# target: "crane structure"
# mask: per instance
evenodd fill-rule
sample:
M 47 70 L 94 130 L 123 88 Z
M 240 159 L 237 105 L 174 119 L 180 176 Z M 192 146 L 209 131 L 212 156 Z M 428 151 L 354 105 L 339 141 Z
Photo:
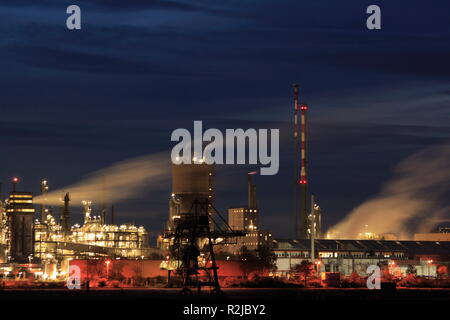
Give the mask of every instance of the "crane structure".
M 201 287 L 211 287 L 211 294 L 222 294 L 218 277 L 218 267 L 216 261 L 214 250 L 214 245 L 223 245 L 232 242 L 234 238 L 245 236 L 245 232 L 239 231 L 233 231 L 227 223 L 212 204 L 208 198 L 197 198 L 192 202 L 191 209 L 186 213 L 181 213 L 173 219 L 173 229 L 167 231 L 163 237 L 170 239 L 169 255 L 170 262 L 167 264 L 173 267 L 168 269 L 170 275 L 170 269 L 172 269 L 182 278 L 182 288 L 179 294 L 191 295 L 193 287 L 201 294 Z M 221 218 L 221 222 L 216 220 L 217 218 Z M 210 225 L 214 225 L 213 231 Z

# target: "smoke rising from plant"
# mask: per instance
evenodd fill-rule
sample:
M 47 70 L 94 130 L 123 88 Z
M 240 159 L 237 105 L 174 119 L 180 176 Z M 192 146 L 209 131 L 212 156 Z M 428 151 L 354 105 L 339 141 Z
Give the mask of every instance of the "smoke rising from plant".
M 415 232 L 429 232 L 437 223 L 449 220 L 450 206 L 448 201 L 450 194 L 450 144 L 446 143 L 425 149 L 407 158 L 397 165 L 394 171 L 394 177 L 384 185 L 378 195 L 351 211 L 344 220 L 329 230 L 331 237 L 340 238 L 355 238 L 361 233 L 369 231 L 376 234 L 393 233 L 398 235 L 400 239 L 410 239 Z
M 47 194 L 35 197 L 34 201 L 39 204 L 43 203 L 47 205 L 60 205 L 65 192 L 69 192 L 72 205 L 80 205 L 82 200 L 89 200 L 96 204 L 101 204 L 104 200 L 110 203 L 139 197 L 156 188 L 169 178 L 170 170 L 170 158 L 168 154 L 164 153 L 147 155 L 134 158 L 116 163 L 108 167 L 92 173 L 84 179 L 72 185 L 67 186 L 61 189 L 49 192 Z

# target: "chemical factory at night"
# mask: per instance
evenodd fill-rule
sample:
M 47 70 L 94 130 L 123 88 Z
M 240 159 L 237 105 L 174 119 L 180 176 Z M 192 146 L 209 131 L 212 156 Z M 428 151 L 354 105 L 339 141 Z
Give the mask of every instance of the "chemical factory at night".
M 247 173 L 247 204 L 243 206 L 228 206 L 227 217 L 214 207 L 215 198 L 220 196 L 214 189 L 215 174 L 214 165 L 208 165 L 201 159 L 194 159 L 192 164 L 172 165 L 172 189 L 168 197 L 168 217 L 164 228 L 157 236 L 156 244 L 151 245 L 149 232 L 142 226 L 116 221 L 113 206 L 103 201 L 96 212 L 89 197 L 78 203 L 71 203 L 71 189 L 62 194 L 57 208 L 48 204 L 45 199 L 49 191 L 49 181 L 41 180 L 40 202 L 35 206 L 32 193 L 20 191 L 20 178 L 13 178 L 11 192 L 0 204 L 0 280 L 10 285 L 30 281 L 67 281 L 71 264 L 81 267 L 83 281 L 93 286 L 115 281 L 115 285 L 150 285 L 153 279 L 163 279 L 167 286 L 175 286 L 177 277 L 184 293 L 190 293 L 192 287 L 212 287 L 217 294 L 229 279 L 247 279 L 250 273 L 288 280 L 295 278 L 295 268 L 306 261 L 312 264 L 315 273 L 325 286 L 337 278 L 348 277 L 355 274 L 365 278 L 368 265 L 383 265 L 391 275 L 400 278 L 414 271 L 415 275 L 430 278 L 441 277 L 450 262 L 450 229 L 442 228 L 436 233 L 417 233 L 413 239 L 404 240 L 393 234 L 375 234 L 368 226 L 354 238 L 345 238 L 325 232 L 322 227 L 326 214 L 311 194 L 308 155 L 308 105 L 299 101 L 299 87 L 294 85 L 294 130 L 296 175 L 293 217 L 296 223 L 292 226 L 297 237 L 290 239 L 280 239 L 259 222 L 265 210 L 259 206 L 253 172 Z M 74 207 L 82 207 L 83 224 L 72 224 L 71 212 Z M 250 262 L 251 258 L 260 259 L 270 257 L 268 264 L 259 265 L 251 269 Z

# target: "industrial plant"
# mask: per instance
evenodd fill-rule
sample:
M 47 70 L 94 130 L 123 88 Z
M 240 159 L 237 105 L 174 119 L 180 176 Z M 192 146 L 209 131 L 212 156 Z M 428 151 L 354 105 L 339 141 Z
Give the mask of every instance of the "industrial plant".
M 124 258 L 141 258 L 148 257 L 150 253 L 148 234 L 144 228 L 129 224 L 116 225 L 112 222 L 107 224 L 105 210 L 98 216 L 93 215 L 91 201 L 85 200 L 81 204 L 84 214 L 84 223 L 80 225 L 76 224 L 70 226 L 70 196 L 67 192 L 61 199 L 60 214 L 55 214 L 52 209 L 44 204 L 40 205 L 40 219 L 35 219 L 35 208 L 33 204 L 33 197 L 31 193 L 16 190 L 19 179 L 13 178 L 13 190 L 1 206 L 1 223 L 0 236 L 2 249 L 0 258 L 3 263 L 2 270 L 8 274 L 20 266 L 30 266 L 36 278 L 55 279 L 66 274 L 69 261 L 75 259 Z M 48 188 L 47 181 L 43 180 L 41 184 L 43 193 L 47 192 Z M 112 208 L 111 221 L 114 213 Z
M 32 193 L 21 191 L 19 178 L 13 178 L 9 197 L 0 202 L 0 281 L 10 283 L 30 279 L 34 281 L 67 281 L 70 266 L 78 266 L 83 270 L 82 282 L 93 285 L 114 280 L 122 285 L 150 284 L 152 279 L 164 279 L 165 286 L 179 286 L 184 294 L 192 294 L 194 288 L 200 292 L 203 287 L 210 287 L 212 293 L 220 293 L 227 279 L 248 279 L 251 272 L 270 277 L 291 280 L 295 278 L 295 268 L 306 261 L 312 265 L 316 275 L 324 281 L 353 275 L 366 276 L 367 267 L 371 265 L 384 266 L 392 276 L 403 277 L 415 270 L 414 275 L 432 278 L 440 277 L 450 262 L 450 231 L 444 228 L 437 233 L 418 233 L 413 240 L 399 240 L 394 234 L 377 234 L 364 229 L 356 239 L 347 239 L 328 234 L 321 229 L 326 214 L 315 200 L 310 185 L 308 146 L 309 129 L 307 115 L 309 106 L 299 100 L 299 85 L 294 85 L 294 134 L 295 148 L 294 205 L 292 213 L 295 222 L 292 227 L 295 237 L 291 239 L 279 239 L 270 229 L 261 224 L 261 215 L 272 214 L 259 205 L 254 170 L 241 179 L 247 186 L 247 205 L 228 205 L 227 216 L 214 206 L 216 196 L 214 165 L 207 164 L 200 158 L 194 158 L 191 164 L 172 164 L 172 188 L 167 200 L 168 217 L 163 229 L 156 236 L 156 244 L 151 246 L 149 232 L 142 226 L 116 221 L 113 205 L 104 202 L 95 211 L 91 199 L 72 204 L 70 190 L 61 194 L 59 207 L 55 208 L 46 203 L 46 195 L 49 191 L 49 181 L 41 180 L 40 202 L 35 206 Z M 262 259 L 270 255 L 269 264 L 250 269 L 250 258 Z M 83 220 L 82 224 L 73 224 L 72 210 L 76 207 L 82 208 Z

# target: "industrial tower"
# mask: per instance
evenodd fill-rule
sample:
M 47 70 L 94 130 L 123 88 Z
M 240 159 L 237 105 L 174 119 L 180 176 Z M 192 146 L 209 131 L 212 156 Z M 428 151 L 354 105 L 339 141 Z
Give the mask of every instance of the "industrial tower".
M 211 294 L 222 294 L 219 282 L 215 257 L 214 246 L 219 244 L 222 245 L 233 243 L 232 240 L 238 237 L 243 237 L 247 234 L 242 231 L 234 231 L 227 223 L 212 204 L 208 198 L 198 198 L 193 201 L 188 212 L 180 212 L 179 216 L 174 216 L 171 230 L 165 230 L 164 238 L 171 240 L 170 252 L 164 268 L 168 270 L 170 279 L 170 271 L 174 270 L 181 278 L 183 283 L 183 287 L 179 294 L 192 294 L 192 288 L 196 288 L 199 294 L 202 287 L 211 287 Z M 216 227 L 212 231 L 211 224 Z M 227 242 L 228 238 L 232 242 Z M 214 217 L 221 220 L 215 220 Z
M 295 235 L 297 239 L 308 239 L 309 237 L 308 231 L 309 227 L 308 216 L 311 210 L 310 207 L 310 201 L 308 191 L 308 170 L 307 147 L 308 130 L 307 127 L 307 115 L 308 105 L 299 102 L 299 87 L 296 83 L 294 86 L 294 123 L 295 165 L 294 209 L 295 225 Z M 299 124 L 298 117 L 300 112 L 300 122 Z
M 68 235 L 70 231 L 70 217 L 69 206 L 70 198 L 69 193 L 66 193 L 63 199 L 63 203 L 64 203 L 61 209 L 60 222 L 62 231 L 64 235 Z
M 16 185 L 20 179 L 16 178 L 13 178 L 13 190 L 10 194 L 7 202 L 6 211 L 8 227 L 8 260 L 11 261 L 21 263 L 29 262 L 32 258 L 34 253 L 34 231 L 33 224 L 35 212 L 32 193 L 28 192 L 22 192 L 16 191 Z

